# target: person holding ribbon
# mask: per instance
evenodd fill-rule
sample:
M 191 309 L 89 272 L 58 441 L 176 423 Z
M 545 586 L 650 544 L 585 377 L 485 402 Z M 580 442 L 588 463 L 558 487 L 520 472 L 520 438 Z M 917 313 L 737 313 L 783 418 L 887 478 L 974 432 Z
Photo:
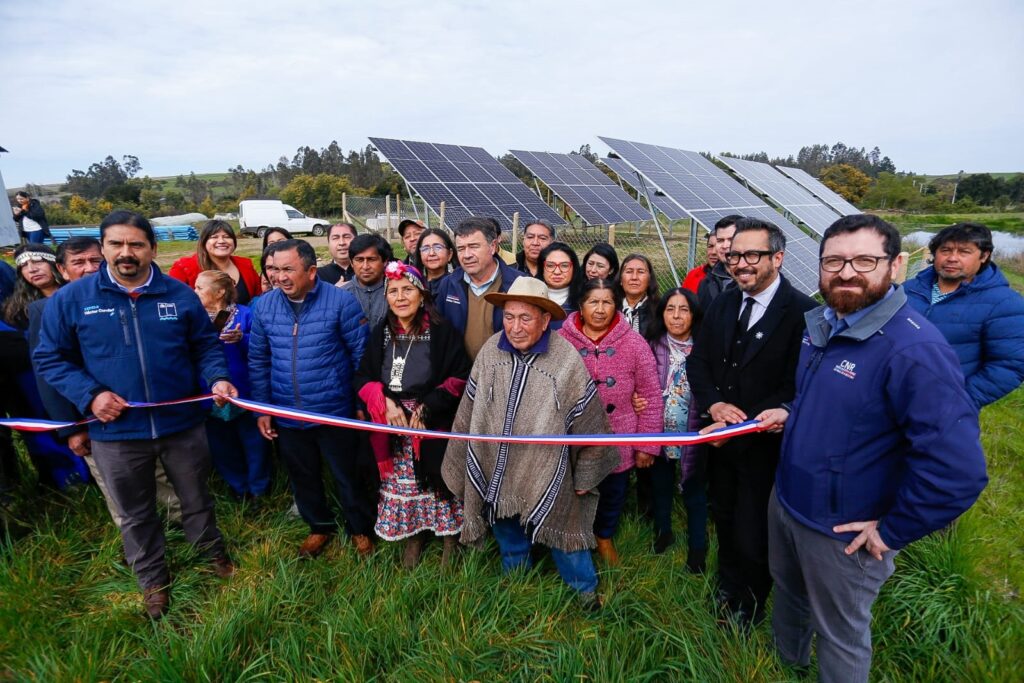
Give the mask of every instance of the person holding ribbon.
M 479 546 L 491 528 L 500 548 L 504 571 L 530 566 L 532 544 L 548 545 L 562 579 L 577 592 L 584 609 L 599 609 L 598 579 L 590 551 L 594 546 L 594 519 L 598 503 L 598 485 L 620 462 L 618 450 L 614 446 L 596 445 L 581 446 L 564 443 L 520 443 L 450 440 L 442 468 L 444 479 L 457 498 L 465 502 L 461 542 Z M 560 335 L 550 333 L 549 320 L 565 316 L 564 310 L 547 296 L 547 286 L 539 278 L 519 277 L 505 293 L 486 293 L 487 302 L 501 310 L 503 331 L 489 338 L 480 349 L 453 424 L 452 432 L 508 436 L 607 434 L 610 426 L 595 385 L 577 350 Z
M 418 268 L 393 260 L 385 268 L 387 311 L 385 319 L 374 329 L 353 384 L 375 423 L 418 429 L 449 430 L 471 367 L 460 334 L 435 310 L 428 287 Z M 388 541 L 406 540 L 402 566 L 412 570 L 418 563 L 428 533 L 444 539 L 442 566 L 451 560 L 462 525 L 462 508 L 440 476 L 447 439 L 424 439 L 375 433 L 368 439 L 382 477 L 375 534 Z
M 613 282 L 605 279 L 592 279 L 583 286 L 580 301 L 580 311 L 571 313 L 559 332 L 578 352 L 596 386 L 614 433 L 658 433 L 662 431 L 663 421 L 659 398 L 660 393 L 654 355 L 644 339 L 631 328 L 617 308 Z M 619 447 L 619 464 L 599 485 L 600 496 L 594 526 L 598 553 L 607 564 L 614 566 L 620 561 L 613 541 L 625 502 L 630 473 L 634 466 L 643 469 L 651 467 L 660 450 L 657 444 Z M 638 412 L 634 410 L 632 401 L 634 394 L 647 402 L 644 409 Z

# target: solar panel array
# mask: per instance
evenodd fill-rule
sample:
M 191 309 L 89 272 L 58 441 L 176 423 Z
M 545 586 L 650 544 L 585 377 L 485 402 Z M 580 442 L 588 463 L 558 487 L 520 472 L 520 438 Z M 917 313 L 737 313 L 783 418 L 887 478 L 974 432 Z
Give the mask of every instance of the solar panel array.
M 602 225 L 635 221 L 650 220 L 650 214 L 636 201 L 599 169 L 578 154 L 568 154 L 511 150 L 511 154 L 545 184 L 589 225 Z
M 520 213 L 520 226 L 529 220 L 542 219 L 554 225 L 565 224 L 564 220 L 504 166 L 482 148 L 370 137 L 370 141 L 403 179 L 424 199 L 434 212 L 440 214 L 440 204 L 445 202 L 445 221 L 450 227 L 471 216 L 488 216 L 497 219 L 504 230 L 511 230 L 513 213 Z
M 802 169 L 780 166 L 776 166 L 778 170 L 793 180 L 840 214 L 844 216 L 862 213 L 859 209 Z
M 730 168 L 741 178 L 758 191 L 786 210 L 820 235 L 839 217 L 836 211 L 814 196 L 803 187 L 768 164 L 764 163 L 728 157 L 719 156 L 718 159 Z
M 621 159 L 613 158 L 604 158 L 599 161 L 617 174 L 622 181 L 635 189 L 641 197 L 645 195 L 645 190 L 633 169 Z M 689 215 L 667 197 L 658 194 L 657 189 L 649 185 L 645 188 L 656 210 L 672 220 L 679 220 L 689 218 Z
M 660 190 L 701 224 L 710 229 L 719 218 L 732 214 L 761 218 L 777 225 L 787 237 L 786 256 L 783 269 L 792 284 L 805 293 L 816 292 L 818 283 L 817 244 L 813 239 L 719 168 L 698 153 L 671 148 L 610 138 L 600 137 L 603 141 L 633 168 L 641 173 L 647 181 Z

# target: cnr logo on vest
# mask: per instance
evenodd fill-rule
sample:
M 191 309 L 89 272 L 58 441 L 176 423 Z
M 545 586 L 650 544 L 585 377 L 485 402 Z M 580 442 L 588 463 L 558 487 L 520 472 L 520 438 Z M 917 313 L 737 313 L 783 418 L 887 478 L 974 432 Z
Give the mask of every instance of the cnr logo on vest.
M 855 371 L 856 363 L 847 360 L 843 360 L 834 367 L 834 371 L 839 374 L 850 379 L 855 379 L 856 375 Z

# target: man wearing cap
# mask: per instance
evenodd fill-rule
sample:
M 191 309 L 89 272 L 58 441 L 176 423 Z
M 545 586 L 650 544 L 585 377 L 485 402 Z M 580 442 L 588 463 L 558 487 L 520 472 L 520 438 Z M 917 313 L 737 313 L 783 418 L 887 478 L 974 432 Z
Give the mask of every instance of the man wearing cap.
M 518 444 L 451 440 L 446 451 L 442 473 L 448 488 L 465 503 L 461 542 L 480 546 L 489 527 L 498 541 L 504 571 L 531 566 L 530 549 L 535 542 L 550 547 L 557 568 L 564 581 L 578 592 L 585 608 L 598 609 L 597 577 L 590 551 L 596 545 L 593 528 L 598 499 L 597 486 L 618 464 L 618 451 L 613 447 L 554 444 Z M 546 284 L 534 278 L 519 278 L 506 293 L 486 293 L 487 301 L 501 312 L 503 331 L 487 340 L 480 349 L 452 428 L 452 432 L 511 435 L 605 434 L 611 432 L 597 390 L 576 349 L 548 327 L 552 319 L 564 319 L 564 310 L 548 298 Z
M 495 220 L 484 217 L 471 217 L 458 224 L 453 232 L 459 267 L 444 279 L 438 288 L 435 304 L 441 314 L 463 335 L 467 352 L 472 360 L 487 340 L 502 329 L 501 309 L 488 302 L 486 294 L 507 292 L 516 279 L 523 276 L 520 272 L 508 266 L 497 257 L 501 237 Z
M 399 223 L 398 230 L 407 255 L 403 261 L 406 265 L 415 265 L 413 258 L 416 252 L 417 244 L 420 236 L 425 229 L 425 227 L 420 221 L 411 219 L 404 219 Z

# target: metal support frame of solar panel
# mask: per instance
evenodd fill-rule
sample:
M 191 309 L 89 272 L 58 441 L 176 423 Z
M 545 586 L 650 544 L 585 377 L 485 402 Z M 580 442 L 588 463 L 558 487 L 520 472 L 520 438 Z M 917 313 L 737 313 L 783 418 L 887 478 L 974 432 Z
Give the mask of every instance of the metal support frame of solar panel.
M 445 202 L 445 221 L 450 227 L 473 215 L 489 216 L 497 219 L 505 231 L 511 230 L 513 213 L 520 213 L 520 226 L 529 220 L 541 219 L 558 226 L 566 222 L 502 164 L 483 148 L 370 137 L 370 141 L 393 168 L 427 203 L 433 211 L 439 215 L 441 202 Z
M 606 175 L 580 155 L 519 150 L 510 150 L 511 154 L 519 160 L 529 171 L 551 189 L 557 196 L 589 225 L 603 225 L 648 220 L 652 217 L 649 212 Z
M 598 137 L 631 167 L 641 173 L 646 181 L 658 189 L 709 230 L 722 217 L 732 214 L 762 218 L 778 226 L 787 237 L 787 248 L 783 270 L 794 286 L 807 294 L 817 291 L 818 277 L 817 258 L 818 252 L 817 243 L 808 235 L 722 170 L 698 153 L 672 148 L 611 138 Z
M 796 182 L 781 173 L 769 164 L 723 156 L 716 157 L 757 191 L 764 195 L 797 218 L 820 236 L 839 216 L 836 211 L 814 196 Z
M 598 161 L 612 170 L 625 183 L 637 191 L 640 196 L 645 196 L 645 188 L 640 187 L 641 183 L 637 177 L 637 173 L 630 166 L 620 159 L 614 158 L 603 158 Z M 656 188 L 648 187 L 647 192 L 656 210 L 671 220 L 690 219 L 689 215 L 673 202 L 665 197 L 657 194 Z
M 860 209 L 850 203 L 841 196 L 802 169 L 780 166 L 776 166 L 776 169 L 794 181 L 843 216 L 863 213 Z

